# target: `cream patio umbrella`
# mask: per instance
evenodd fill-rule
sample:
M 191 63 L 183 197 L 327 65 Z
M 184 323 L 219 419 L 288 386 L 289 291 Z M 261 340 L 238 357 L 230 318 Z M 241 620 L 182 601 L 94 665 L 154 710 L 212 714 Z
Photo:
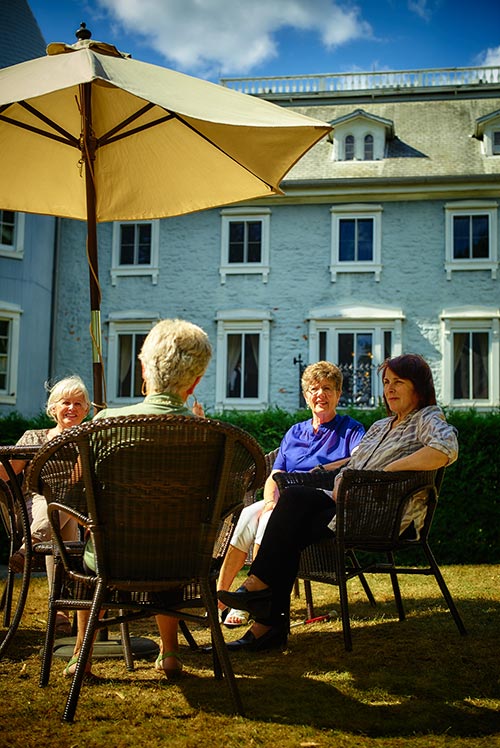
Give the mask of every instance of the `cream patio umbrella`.
M 168 217 L 273 194 L 280 194 L 279 183 L 298 159 L 331 129 L 327 124 L 238 92 L 164 68 L 135 60 L 117 50 L 114 46 L 92 40 L 83 23 L 76 44 L 49 43 L 46 56 L 0 70 L 0 208 L 85 220 L 87 224 L 87 250 L 90 278 L 91 333 L 93 353 L 94 402 L 103 404 L 103 372 L 101 350 L 100 297 L 96 224 L 100 222 L 148 219 Z

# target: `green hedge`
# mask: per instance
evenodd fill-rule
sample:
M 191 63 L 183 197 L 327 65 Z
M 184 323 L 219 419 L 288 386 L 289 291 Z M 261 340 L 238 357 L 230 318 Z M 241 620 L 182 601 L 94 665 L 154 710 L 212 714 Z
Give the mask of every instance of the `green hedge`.
M 439 563 L 500 563 L 499 529 L 500 525 L 499 497 L 500 493 L 500 460 L 498 454 L 500 442 L 500 411 L 484 414 L 471 410 L 467 411 L 449 411 L 446 418 L 458 429 L 460 449 L 459 460 L 447 469 L 432 533 L 432 547 Z M 254 436 L 265 452 L 275 449 L 286 431 L 293 423 L 310 417 L 309 411 L 303 410 L 293 414 L 275 407 L 259 412 L 228 411 L 223 413 L 207 413 L 207 415 L 239 426 Z M 0 419 L 0 444 L 14 444 L 26 429 L 46 427 L 51 423 L 43 413 L 31 421 L 17 414 L 12 414 Z M 376 420 L 386 415 L 382 409 L 367 411 L 353 409 L 348 411 L 350 415 L 360 421 L 367 428 Z M 5 534 L 0 539 L 0 561 L 4 562 L 7 550 Z

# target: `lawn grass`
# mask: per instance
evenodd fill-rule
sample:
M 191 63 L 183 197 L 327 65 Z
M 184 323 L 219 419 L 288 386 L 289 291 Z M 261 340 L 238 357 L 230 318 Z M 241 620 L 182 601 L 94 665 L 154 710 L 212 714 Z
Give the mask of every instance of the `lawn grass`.
M 247 717 L 234 716 L 226 683 L 213 680 L 210 656 L 190 651 L 181 639 L 185 671 L 182 680 L 173 684 L 160 679 L 150 662 L 139 660 L 134 674 L 127 672 L 121 659 L 94 661 L 95 678 L 83 686 L 74 725 L 60 722 L 69 682 L 61 676 L 63 662 L 55 658 L 49 686 L 40 690 L 38 681 L 46 611 L 46 579 L 34 579 L 22 624 L 0 668 L 0 745 L 16 748 L 77 748 L 146 746 L 239 748 L 269 746 L 276 748 L 491 748 L 500 745 L 499 631 L 500 591 L 500 566 L 450 566 L 442 569 L 470 634 L 461 638 L 432 578 L 406 576 L 400 581 L 408 615 L 404 624 L 398 621 L 387 578 L 368 577 L 379 606 L 370 609 L 356 580 L 350 582 L 351 615 L 353 624 L 353 652 L 344 652 L 340 620 L 292 628 L 287 651 L 232 655 Z M 318 615 L 338 608 L 337 588 L 313 584 Z M 153 621 L 132 625 L 132 634 L 158 638 Z M 304 595 L 292 601 L 292 622 L 305 618 Z M 208 629 L 193 629 L 198 643 L 208 643 Z M 241 629 L 225 633 L 227 639 L 239 637 Z

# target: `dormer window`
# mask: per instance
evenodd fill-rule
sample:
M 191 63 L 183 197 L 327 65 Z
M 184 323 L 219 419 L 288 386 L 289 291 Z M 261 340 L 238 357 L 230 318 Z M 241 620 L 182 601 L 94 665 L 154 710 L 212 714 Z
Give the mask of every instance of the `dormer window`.
M 476 119 L 474 137 L 482 142 L 481 149 L 484 156 L 495 156 L 500 155 L 500 109 Z
M 333 161 L 375 161 L 383 159 L 386 151 L 387 142 L 395 136 L 393 122 L 359 109 L 351 113 L 331 122 L 333 130 L 329 137 L 333 144 Z

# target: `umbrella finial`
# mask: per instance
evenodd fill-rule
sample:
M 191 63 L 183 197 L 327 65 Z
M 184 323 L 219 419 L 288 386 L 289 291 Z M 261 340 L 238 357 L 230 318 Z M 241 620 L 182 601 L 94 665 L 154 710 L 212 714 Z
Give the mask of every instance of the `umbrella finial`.
M 79 28 L 75 33 L 76 38 L 80 41 L 90 39 L 92 35 L 90 31 L 91 30 L 87 30 L 86 23 L 82 21 Z

